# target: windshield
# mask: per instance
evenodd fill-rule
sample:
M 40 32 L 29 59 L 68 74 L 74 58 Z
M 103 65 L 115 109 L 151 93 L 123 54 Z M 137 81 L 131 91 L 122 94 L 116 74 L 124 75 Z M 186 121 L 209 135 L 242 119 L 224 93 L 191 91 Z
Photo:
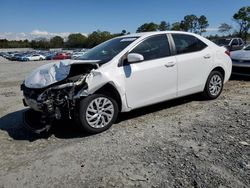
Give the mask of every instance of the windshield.
M 217 43 L 217 44 L 222 46 L 223 45 L 229 45 L 229 44 L 231 40 L 232 39 L 218 39 L 216 43 Z
M 80 57 L 77 59 L 84 60 L 99 60 L 105 62 L 106 62 L 112 59 L 119 53 L 124 49 L 130 44 L 140 37 L 121 37 L 123 38 L 118 38 L 112 39 L 101 44 L 89 50 L 84 54 Z

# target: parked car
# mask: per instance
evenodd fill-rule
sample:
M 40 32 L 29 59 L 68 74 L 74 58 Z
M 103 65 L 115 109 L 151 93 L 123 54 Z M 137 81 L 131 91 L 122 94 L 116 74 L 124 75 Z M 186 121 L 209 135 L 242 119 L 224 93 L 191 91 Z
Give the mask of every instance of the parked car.
M 48 53 L 47 53 L 45 57 L 47 61 L 48 60 L 53 60 L 53 59 L 57 53 L 55 52 L 50 52 Z
M 41 60 L 45 60 L 45 56 L 38 54 L 32 54 L 30 55 L 26 55 L 23 59 L 23 61 L 34 61 Z
M 49 129 L 49 125 L 56 119 L 67 118 L 73 118 L 83 130 L 92 133 L 98 133 L 107 130 L 115 121 L 119 112 L 127 112 L 139 108 L 172 99 L 196 93 L 201 93 L 208 99 L 216 99 L 222 91 L 223 85 L 229 78 L 231 74 L 232 62 L 228 52 L 224 47 L 220 47 L 208 40 L 198 35 L 192 33 L 172 31 L 158 32 L 140 33 L 117 37 L 101 44 L 87 51 L 81 58 L 81 60 L 71 60 L 48 64 L 34 70 L 25 80 L 21 87 L 23 92 L 25 105 L 40 113 L 44 126 L 35 132 L 40 132 Z M 29 118 L 26 112 L 25 118 L 26 123 Z M 29 123 L 26 126 L 32 127 Z
M 70 59 L 71 57 L 72 56 L 68 53 L 57 53 L 53 58 L 54 60 L 63 59 Z
M 67 53 L 57 53 L 53 58 L 54 60 L 58 60 L 69 59 L 71 58 L 71 54 Z
M 218 39 L 216 42 L 219 46 L 223 46 L 227 48 L 229 51 L 233 51 L 242 49 L 243 48 L 245 44 L 241 38 L 220 38 L 222 39 Z
M 250 76 L 250 45 L 249 45 L 244 48 L 244 49 L 232 52 L 231 53 L 232 63 L 233 67 L 232 70 L 232 74 L 239 75 L 241 75 Z
M 85 54 L 85 52 L 75 52 L 71 55 L 71 59 L 77 59 Z
M 21 58 L 22 54 L 20 53 L 11 53 L 9 57 L 8 56 L 9 60 L 13 61 L 17 61 Z

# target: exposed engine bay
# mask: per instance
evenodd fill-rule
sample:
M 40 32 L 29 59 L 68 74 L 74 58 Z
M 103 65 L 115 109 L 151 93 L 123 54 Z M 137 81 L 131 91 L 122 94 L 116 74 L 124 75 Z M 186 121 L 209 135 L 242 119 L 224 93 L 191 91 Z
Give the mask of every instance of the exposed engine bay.
M 61 62 L 54 64 L 50 64 L 43 66 L 39 69 L 35 70 L 25 81 L 21 86 L 24 96 L 23 102 L 25 106 L 29 106 L 34 110 L 41 113 L 41 118 L 40 123 L 44 125 L 38 130 L 35 130 L 35 132 L 39 133 L 50 129 L 53 121 L 57 119 L 58 120 L 64 117 L 71 119 L 73 118 L 75 108 L 80 97 L 79 93 L 88 88 L 88 86 L 85 80 L 89 75 L 91 71 L 98 68 L 100 66 L 96 63 L 80 63 L 82 62 L 70 63 Z

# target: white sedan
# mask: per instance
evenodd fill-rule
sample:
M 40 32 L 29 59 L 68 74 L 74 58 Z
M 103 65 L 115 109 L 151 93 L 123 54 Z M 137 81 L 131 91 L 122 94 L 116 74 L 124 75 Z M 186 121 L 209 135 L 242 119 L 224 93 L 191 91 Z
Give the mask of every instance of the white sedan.
M 196 93 L 202 93 L 206 99 L 216 99 L 222 91 L 224 83 L 227 82 L 231 74 L 232 66 L 232 62 L 228 52 L 224 47 L 220 47 L 207 39 L 192 33 L 172 31 L 140 33 L 115 38 L 105 42 L 89 50 L 78 60 L 71 60 L 47 64 L 35 70 L 25 79 L 24 83 L 21 87 L 24 95 L 24 104 L 29 106 L 34 110 L 42 114 L 45 130 L 48 130 L 48 125 L 55 119 L 61 119 L 63 114 L 67 114 L 68 118 L 74 118 L 80 127 L 84 130 L 91 133 L 98 133 L 108 129 L 115 121 L 120 112 L 125 112 L 164 101 Z
M 75 52 L 71 55 L 71 59 L 77 59 L 85 54 L 85 52 L 83 51 L 81 52 Z
M 33 55 L 29 55 L 25 56 L 24 60 L 29 61 L 46 60 L 45 59 L 47 58 L 45 56 L 38 54 L 31 54 Z

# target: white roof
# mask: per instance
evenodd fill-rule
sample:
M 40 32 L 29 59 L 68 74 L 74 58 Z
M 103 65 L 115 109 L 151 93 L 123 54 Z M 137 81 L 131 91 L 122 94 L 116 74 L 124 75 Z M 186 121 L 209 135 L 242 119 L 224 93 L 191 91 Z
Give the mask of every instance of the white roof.
M 180 31 L 155 31 L 151 32 L 148 32 L 134 33 L 122 36 L 120 37 L 125 37 L 123 36 L 130 37 L 135 37 L 148 36 L 156 34 L 161 34 L 174 33 L 185 34 L 196 35 L 196 34 L 188 32 Z

